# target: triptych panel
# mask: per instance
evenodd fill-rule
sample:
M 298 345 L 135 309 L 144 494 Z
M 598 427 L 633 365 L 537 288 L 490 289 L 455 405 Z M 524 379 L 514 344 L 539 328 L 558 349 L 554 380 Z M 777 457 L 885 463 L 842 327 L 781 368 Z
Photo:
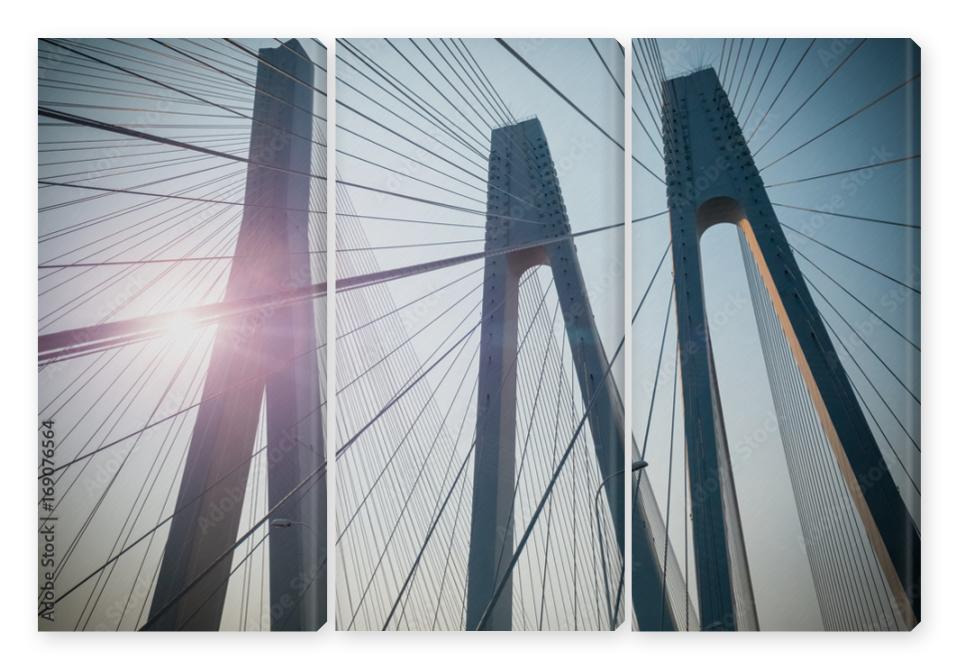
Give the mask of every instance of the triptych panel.
M 39 44 L 39 431 L 40 627 L 61 630 L 317 630 L 326 619 L 326 467 L 324 438 L 326 173 L 326 49 L 313 40 L 43 40 Z
M 621 403 L 623 247 L 623 57 L 614 40 L 339 40 L 338 45 L 338 277 L 350 282 L 337 297 L 338 367 L 337 627 L 342 629 L 465 630 L 606 630 L 623 618 L 623 407 Z M 611 76 L 596 78 L 599 57 Z

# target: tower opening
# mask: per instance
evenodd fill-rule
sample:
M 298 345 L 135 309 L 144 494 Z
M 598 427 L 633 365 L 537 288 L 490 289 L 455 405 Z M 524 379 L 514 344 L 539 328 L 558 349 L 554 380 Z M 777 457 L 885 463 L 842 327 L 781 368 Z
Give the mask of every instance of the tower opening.
M 774 593 L 764 590 L 754 592 L 759 621 L 767 619 L 766 613 L 786 607 L 785 595 L 789 592 L 792 612 L 806 612 L 814 615 L 791 624 L 796 629 L 816 629 L 821 627 L 816 612 L 818 608 L 804 543 L 797 540 L 802 534 L 785 457 L 780 418 L 762 346 L 761 323 L 756 319 L 749 264 L 754 260 L 741 252 L 742 235 L 735 216 L 725 216 L 702 227 L 699 246 L 702 262 L 706 320 L 723 424 L 737 496 L 737 503 L 751 579 L 759 583 L 781 583 L 786 591 Z M 726 212 L 736 214 L 740 207 L 737 203 Z

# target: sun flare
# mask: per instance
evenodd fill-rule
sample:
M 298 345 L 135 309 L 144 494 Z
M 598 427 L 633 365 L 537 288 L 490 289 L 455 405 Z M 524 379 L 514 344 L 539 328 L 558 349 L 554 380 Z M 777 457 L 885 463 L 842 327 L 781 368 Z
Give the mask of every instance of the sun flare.
M 166 335 L 174 346 L 185 346 L 190 344 L 195 338 L 200 325 L 197 320 L 185 313 L 180 312 L 174 315 L 169 318 L 165 326 Z

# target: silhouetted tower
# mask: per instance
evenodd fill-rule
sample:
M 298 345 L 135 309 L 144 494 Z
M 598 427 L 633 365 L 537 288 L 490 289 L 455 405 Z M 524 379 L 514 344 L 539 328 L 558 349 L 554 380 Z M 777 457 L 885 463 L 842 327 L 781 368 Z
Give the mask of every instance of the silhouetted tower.
M 920 613 L 920 535 L 895 485 L 774 212 L 729 101 L 713 69 L 706 69 L 663 83 L 665 151 L 687 455 L 692 495 L 692 528 L 702 629 L 750 629 L 758 627 L 729 455 L 706 314 L 699 239 L 707 228 L 722 221 L 736 224 L 763 285 L 866 534 L 905 625 L 910 628 Z
M 623 408 L 608 368 L 608 363 L 595 323 L 573 240 L 556 172 L 541 124 L 536 118 L 493 130 L 489 161 L 486 252 L 527 245 L 525 249 L 488 257 L 485 266 L 482 318 L 471 534 L 469 559 L 466 628 L 475 630 L 489 606 L 491 610 L 483 629 L 511 630 L 512 599 L 510 581 L 495 602 L 491 602 L 498 583 L 502 580 L 514 548 L 512 505 L 515 476 L 516 365 L 518 340 L 518 308 L 519 286 L 522 275 L 533 266 L 546 265 L 551 267 L 584 404 L 590 406 L 589 423 L 618 544 L 623 551 L 624 431 Z M 566 237 L 551 244 L 550 238 Z
M 269 521 L 270 621 L 271 629 L 317 630 L 326 619 L 326 489 L 324 444 L 313 303 L 308 300 L 272 307 L 219 321 L 200 406 L 188 450 L 177 503 L 178 512 L 172 520 L 151 609 L 150 628 L 158 630 L 219 630 L 262 405 L 266 401 L 268 509 L 274 510 Z M 224 300 L 228 301 L 268 295 L 312 284 L 307 241 L 312 142 L 313 68 L 299 42 L 292 40 L 280 46 L 259 50 L 244 211 Z

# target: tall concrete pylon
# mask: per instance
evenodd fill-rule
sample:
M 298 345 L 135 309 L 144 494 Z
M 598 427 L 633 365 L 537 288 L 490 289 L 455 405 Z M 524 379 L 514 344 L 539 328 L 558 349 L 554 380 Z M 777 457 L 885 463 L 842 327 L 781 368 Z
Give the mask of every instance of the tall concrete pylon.
M 469 557 L 466 629 L 476 630 L 486 610 L 490 608 L 483 630 L 510 630 L 512 626 L 512 602 L 510 581 L 492 604 L 495 589 L 504 576 L 514 547 L 512 504 L 515 476 L 516 363 L 518 342 L 518 305 L 520 277 L 533 266 L 544 265 L 551 267 L 584 405 L 591 404 L 589 424 L 619 547 L 623 553 L 624 529 L 624 410 L 608 368 L 608 361 L 598 334 L 574 244 L 557 177 L 542 126 L 536 118 L 496 129 L 492 131 L 489 167 L 486 250 L 490 252 L 544 241 L 544 244 L 489 257 L 485 263 L 482 317 L 470 553 Z M 551 237 L 565 237 L 559 242 L 550 242 Z
M 663 117 L 668 196 L 688 461 L 692 495 L 692 528 L 702 629 L 726 630 L 758 627 L 724 425 L 705 306 L 700 250 L 700 236 L 711 226 L 723 222 L 736 223 L 759 273 L 831 449 L 905 626 L 910 629 L 920 616 L 920 534 L 892 478 L 774 212 L 726 94 L 713 69 L 705 69 L 663 83 Z
M 152 630 L 219 630 L 263 402 L 266 406 L 267 509 L 273 510 L 269 521 L 270 627 L 274 630 L 317 630 L 326 620 L 326 489 L 324 443 L 313 302 L 300 301 L 220 320 L 175 506 L 179 511 L 171 522 L 147 627 Z M 259 52 L 243 215 L 224 299 L 230 301 L 275 293 L 311 284 L 308 223 L 312 144 L 313 69 L 301 44 L 294 40 Z

